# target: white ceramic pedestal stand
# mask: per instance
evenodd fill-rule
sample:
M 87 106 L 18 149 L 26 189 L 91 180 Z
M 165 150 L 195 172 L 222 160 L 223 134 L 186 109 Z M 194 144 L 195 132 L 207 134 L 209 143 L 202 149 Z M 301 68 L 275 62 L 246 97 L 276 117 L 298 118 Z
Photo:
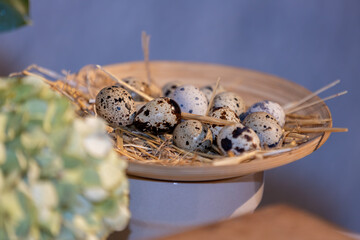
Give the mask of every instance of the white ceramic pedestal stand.
M 187 228 L 205 224 L 253 212 L 259 204 L 262 198 L 264 181 L 262 172 L 251 175 L 219 181 L 195 182 L 180 182 L 160 181 L 134 177 L 130 176 L 130 210 L 132 215 L 129 227 L 130 231 L 129 239 L 148 239 L 167 235 L 182 231 Z

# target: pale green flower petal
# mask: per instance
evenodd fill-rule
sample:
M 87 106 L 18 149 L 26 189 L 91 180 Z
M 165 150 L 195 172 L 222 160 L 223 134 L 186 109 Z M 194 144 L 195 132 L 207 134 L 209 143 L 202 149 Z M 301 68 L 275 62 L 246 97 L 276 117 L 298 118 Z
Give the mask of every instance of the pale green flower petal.
M 32 87 L 37 89 L 39 91 L 43 88 L 45 84 L 44 83 L 42 80 L 36 77 L 32 76 L 27 76 L 23 78 L 22 79 L 23 84 L 33 85 L 32 86 Z
M 0 198 L 0 206 L 2 207 L 2 211 L 3 211 L 8 215 L 10 220 L 9 224 L 13 224 L 18 222 L 22 219 L 23 219 L 25 215 L 17 198 L 16 193 L 17 192 L 3 192 Z
M 61 215 L 57 212 L 51 210 L 47 208 L 42 208 L 37 212 L 39 213 L 38 215 L 41 226 L 45 228 L 54 235 L 56 236 L 57 235 L 60 233 L 61 225 Z
M 87 240 L 100 240 L 100 237 L 99 239 L 96 235 L 90 234 L 87 235 Z
M 108 162 L 102 162 L 99 167 L 99 174 L 101 181 L 102 185 L 105 189 L 110 190 L 114 188 L 121 183 L 122 180 L 124 180 L 122 177 L 123 171 L 119 169 L 114 167 L 114 165 Z
M 0 165 L 4 163 L 6 160 L 6 149 L 3 143 L 0 142 Z
M 95 131 L 101 133 L 105 133 L 106 131 L 106 126 L 104 121 L 100 118 L 88 117 L 90 118 L 86 118 L 85 121 L 86 126 L 93 131 Z
M 6 138 L 6 132 L 7 116 L 4 114 L 0 113 L 0 142 L 4 142 Z
M 75 234 L 78 238 L 83 239 L 85 239 L 88 231 L 89 229 L 89 227 L 85 219 L 81 216 L 80 215 L 76 215 L 73 220 L 74 227 L 76 230 Z
M 107 191 L 100 187 L 89 187 L 84 190 L 84 195 L 89 201 L 94 202 L 99 202 L 105 200 L 108 196 L 109 195 Z
M 38 165 L 35 161 L 32 161 L 28 163 L 28 170 L 27 174 L 29 183 L 32 184 L 39 179 L 41 170 Z
M 2 191 L 4 184 L 4 178 L 1 168 L 0 170 L 0 193 Z
M 104 221 L 108 228 L 118 231 L 120 231 L 124 229 L 126 227 L 129 216 L 130 218 L 130 213 L 128 209 L 123 206 L 119 206 L 119 211 L 117 215 L 113 217 L 108 217 L 104 218 Z
M 105 158 L 106 156 L 112 148 L 112 145 L 110 141 L 107 141 L 107 140 L 104 136 L 100 135 L 90 135 L 84 139 L 84 146 L 87 152 L 92 156 L 98 158 Z
M 85 215 L 90 214 L 90 213 L 92 210 L 92 206 L 91 202 L 90 202 L 82 196 L 78 195 L 76 199 L 77 201 L 75 210 L 77 214 Z
M 52 208 L 56 206 L 58 201 L 58 198 L 56 190 L 54 186 L 54 185 L 49 182 L 37 182 L 30 187 L 30 189 L 33 199 L 35 203 L 38 208 Z

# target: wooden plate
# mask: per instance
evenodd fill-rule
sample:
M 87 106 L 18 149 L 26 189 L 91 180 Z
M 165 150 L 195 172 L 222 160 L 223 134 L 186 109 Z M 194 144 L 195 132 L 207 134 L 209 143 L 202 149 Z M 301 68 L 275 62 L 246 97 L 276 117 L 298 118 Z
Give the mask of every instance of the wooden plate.
M 310 91 L 299 85 L 287 80 L 271 75 L 244 69 L 226 66 L 200 63 L 183 62 L 155 61 L 150 63 L 151 75 L 158 85 L 161 86 L 170 81 L 179 81 L 185 84 L 190 84 L 201 86 L 215 83 L 217 77 L 221 77 L 221 83 L 227 90 L 236 92 L 242 96 L 248 106 L 260 100 L 271 100 L 283 104 L 298 100 L 311 93 Z M 309 135 L 311 140 L 294 148 L 290 151 L 261 160 L 256 160 L 246 163 L 242 163 L 238 165 L 226 166 L 166 166 L 129 162 L 128 170 L 128 174 L 152 179 L 178 181 L 202 181 L 217 180 L 241 176 L 277 167 L 287 164 L 302 158 L 308 155 L 323 145 L 330 135 L 330 132 L 318 133 Z M 145 67 L 143 62 L 129 62 L 131 63 L 118 64 L 106 66 L 107 70 L 119 77 L 126 77 L 131 76 L 146 79 Z M 322 118 L 331 118 L 331 114 L 326 104 L 323 102 L 312 107 L 302 110 L 301 114 L 317 114 Z M 333 122 L 329 122 L 326 127 L 331 127 Z

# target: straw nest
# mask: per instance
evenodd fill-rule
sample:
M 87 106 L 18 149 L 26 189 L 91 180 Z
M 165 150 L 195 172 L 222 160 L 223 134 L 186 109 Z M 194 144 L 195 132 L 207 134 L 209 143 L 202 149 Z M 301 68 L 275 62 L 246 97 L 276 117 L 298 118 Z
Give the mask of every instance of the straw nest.
M 121 127 L 114 129 L 108 126 L 108 131 L 114 141 L 114 147 L 117 152 L 129 160 L 129 170 L 131 174 L 160 179 L 191 180 L 217 179 L 242 175 L 275 167 L 294 161 L 307 155 L 322 145 L 327 139 L 331 132 L 347 131 L 347 129 L 332 127 L 332 120 L 330 112 L 323 100 L 316 96 L 321 92 L 337 84 L 337 81 L 313 93 L 289 81 L 273 76 L 247 70 L 217 65 L 193 63 L 171 62 L 151 62 L 151 80 L 148 63 L 144 68 L 144 62 L 134 62 L 103 67 L 91 65 L 83 67 L 77 74 L 70 74 L 66 72 L 59 74 L 47 69 L 32 65 L 21 74 L 39 76 L 50 85 L 52 89 L 67 97 L 75 106 L 79 116 L 96 115 L 94 104 L 95 96 L 103 87 L 113 85 L 119 82 L 122 78 L 130 76 L 142 79 L 149 79 L 154 91 L 159 91 L 158 86 L 163 86 L 166 82 L 176 80 L 180 82 L 201 85 L 209 84 L 215 82 L 216 77 L 220 76 L 224 87 L 240 94 L 248 105 L 261 100 L 272 100 L 281 104 L 286 111 L 286 123 L 283 130 L 283 137 L 279 144 L 274 148 L 248 152 L 238 156 L 222 156 L 215 145 L 208 153 L 194 152 L 188 152 L 173 145 L 171 134 L 157 136 L 139 131 L 132 127 Z M 196 119 L 203 122 L 223 125 L 230 124 L 225 121 L 204 116 L 202 117 L 189 114 L 182 114 L 183 119 Z M 344 92 L 329 97 L 328 99 L 344 94 Z M 150 101 L 151 97 L 145 99 Z M 215 166 L 219 170 L 214 170 Z

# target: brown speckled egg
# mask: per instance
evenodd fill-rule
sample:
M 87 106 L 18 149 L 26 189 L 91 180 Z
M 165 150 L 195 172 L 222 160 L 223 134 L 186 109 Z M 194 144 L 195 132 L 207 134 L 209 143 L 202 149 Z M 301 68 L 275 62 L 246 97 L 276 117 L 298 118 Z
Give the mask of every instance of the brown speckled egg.
M 222 92 L 224 93 L 220 93 L 215 96 L 213 104 L 213 108 L 226 107 L 227 107 L 234 111 L 238 116 L 245 111 L 245 103 L 243 99 L 238 95 L 234 93 L 230 92 Z
M 173 100 L 169 98 L 163 97 L 159 97 L 161 98 L 156 98 L 151 101 L 147 103 L 140 109 L 136 115 L 134 120 L 134 124 L 139 130 L 143 131 L 147 131 L 156 134 L 160 134 L 168 132 L 172 132 L 175 127 L 181 120 L 181 112 L 180 108 L 177 103 Z
M 227 107 L 222 107 L 213 109 L 209 115 L 211 117 L 231 121 L 235 123 L 240 123 L 240 119 L 238 117 L 235 112 Z M 220 131 L 223 127 L 218 125 L 213 124 L 208 126 L 212 132 L 214 141 L 216 139 Z
M 83 67 L 76 73 L 75 78 L 75 82 L 79 83 L 79 86 L 83 86 L 81 85 L 87 86 L 91 93 L 97 94 L 103 86 L 108 86 L 115 85 L 116 83 L 111 77 L 100 69 L 95 66 L 97 65 L 87 65 Z
M 172 98 L 172 95 L 175 90 L 175 89 L 181 85 L 182 85 L 182 84 L 176 81 L 172 81 L 174 82 L 170 82 L 166 84 L 162 87 L 162 93 L 164 97 L 167 97 Z
M 252 150 L 260 149 L 260 141 L 257 135 L 252 129 L 242 125 L 243 124 L 237 123 L 239 124 L 230 125 L 223 127 L 219 134 L 217 138 L 217 144 L 220 149 L 225 156 L 229 151 L 233 152 L 235 155 L 239 155 L 247 151 Z
M 180 107 L 182 112 L 190 113 L 195 114 L 201 115 L 205 115 L 205 114 L 207 110 L 208 102 L 205 95 L 196 87 L 192 85 L 184 85 L 177 87 L 173 93 L 172 98 L 173 99 L 178 103 Z
M 151 95 L 151 91 L 149 85 L 145 82 L 140 80 L 133 77 L 126 77 L 128 78 L 124 78 L 121 80 L 133 87 L 148 95 Z M 142 101 L 144 100 L 141 96 L 134 92 L 119 84 L 122 87 L 128 91 L 131 95 L 135 101 Z
M 264 100 L 265 101 L 261 101 L 254 104 L 249 108 L 244 116 L 244 118 L 249 114 L 255 112 L 265 112 L 273 116 L 278 122 L 281 127 L 283 127 L 285 124 L 285 112 L 281 106 L 277 103 L 272 101 Z
M 244 119 L 243 124 L 248 127 L 254 130 L 259 137 L 259 138 L 261 142 L 261 146 L 275 147 L 278 143 L 280 140 L 282 136 L 282 129 L 275 118 L 271 115 L 267 113 L 263 112 L 255 112 L 250 114 Z
M 133 121 L 136 111 L 134 101 L 130 94 L 124 89 L 116 85 L 114 86 L 106 87 L 101 90 L 97 95 L 95 101 L 96 111 L 98 115 L 107 121 L 110 126 L 114 127 L 132 125 Z
M 212 142 L 212 134 L 209 128 L 204 124 L 199 121 L 195 120 L 188 120 L 184 121 L 177 125 L 173 133 L 173 141 L 176 146 L 183 149 L 190 151 L 205 151 L 210 149 Z
M 213 94 L 214 89 L 216 85 L 215 84 L 213 85 L 208 85 L 200 88 L 200 92 L 201 90 L 205 95 L 208 101 L 209 102 L 210 102 L 212 94 Z M 217 89 L 216 94 L 218 94 L 226 91 L 220 84 Z

